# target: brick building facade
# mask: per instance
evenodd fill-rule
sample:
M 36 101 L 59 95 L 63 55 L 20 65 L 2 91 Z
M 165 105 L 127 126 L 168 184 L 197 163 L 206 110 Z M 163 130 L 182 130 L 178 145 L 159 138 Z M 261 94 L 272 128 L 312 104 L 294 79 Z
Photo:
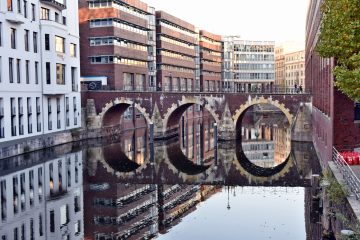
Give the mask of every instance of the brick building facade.
M 309 5 L 306 29 L 306 51 L 305 67 L 306 73 L 305 82 L 306 90 L 313 94 L 313 141 L 319 155 L 324 162 L 330 161 L 333 146 L 340 150 L 352 150 L 360 145 L 360 123 L 355 115 L 356 111 L 355 107 L 355 103 L 337 89 L 334 84 L 334 78 L 332 71 L 335 65 L 335 59 L 323 59 L 316 53 L 315 49 L 318 39 L 318 35 L 320 30 L 321 16 L 320 8 L 323 0 L 312 0 Z

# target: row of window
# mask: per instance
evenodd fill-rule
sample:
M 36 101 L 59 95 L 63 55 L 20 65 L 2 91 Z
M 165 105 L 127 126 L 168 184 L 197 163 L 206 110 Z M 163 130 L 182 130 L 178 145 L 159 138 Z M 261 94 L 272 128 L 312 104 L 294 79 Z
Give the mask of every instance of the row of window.
M 221 73 L 212 72 L 208 71 L 203 71 L 202 70 L 201 75 L 206 76 L 212 76 L 221 78 Z
M 237 70 L 274 70 L 274 64 L 260 64 L 242 63 L 235 63 L 234 65 L 234 69 Z
M 55 36 L 55 44 L 54 42 L 55 47 L 55 51 L 61 53 L 65 53 L 65 38 L 59 36 Z M 13 28 L 10 28 L 10 40 L 11 48 L 13 49 L 17 49 L 18 42 L 17 37 L 17 29 Z M 30 31 L 26 29 L 24 31 L 24 45 L 25 51 L 30 51 Z M 37 32 L 33 32 L 32 36 L 33 48 L 34 53 L 38 53 L 38 34 Z M 50 34 L 46 34 L 44 35 L 45 39 L 44 45 L 45 49 L 49 51 L 51 46 L 50 41 Z M 76 57 L 76 44 L 70 43 L 70 48 L 69 52 L 71 57 Z M 2 29 L 2 24 L 0 21 L 0 47 L 2 43 L 2 35 L 1 37 Z
M 168 28 L 176 32 L 179 32 L 185 35 L 195 38 L 197 37 L 197 33 L 193 32 L 190 30 L 182 27 L 173 23 L 169 22 L 165 20 L 159 20 L 158 23 L 158 25 Z
M 30 72 L 33 72 L 34 76 L 33 84 L 39 84 L 39 62 L 35 61 L 34 64 L 31 64 L 30 60 L 25 60 L 25 66 L 22 65 L 23 60 L 19 59 L 9 58 L 8 66 L 9 72 L 9 83 L 15 83 L 21 83 L 23 82 L 22 78 L 25 73 L 25 84 L 30 84 L 32 83 L 30 75 Z M 56 63 L 56 84 L 65 85 L 66 83 L 66 64 Z M 71 67 L 71 77 L 72 91 L 78 91 L 77 86 L 77 67 Z M 46 84 L 52 84 L 51 64 L 50 62 L 45 62 L 45 74 Z M 2 59 L 0 56 L 0 84 L 2 81 Z M 13 70 L 16 69 L 16 71 Z
M 201 36 L 200 39 L 200 41 L 206 42 L 211 44 L 217 46 L 221 47 L 222 46 L 222 42 L 216 41 L 205 36 Z
M 184 60 L 191 61 L 195 61 L 195 59 L 196 58 L 192 57 L 182 54 L 180 54 L 173 52 L 162 50 L 158 50 L 157 53 L 158 55 L 162 55 L 165 56 L 179 59 Z
M 35 97 L 35 109 L 33 112 L 34 101 L 33 103 L 33 98 L 29 97 L 26 98 L 26 111 L 24 111 L 24 99 L 21 97 L 17 98 L 10 98 L 10 108 L 11 136 L 24 135 L 25 131 L 24 125 L 27 124 L 27 134 L 31 134 L 34 132 L 42 132 L 42 127 L 41 106 L 40 97 Z M 3 100 L 4 99 L 0 98 L 0 138 L 5 138 L 5 124 L 4 111 Z M 63 112 L 61 107 L 60 98 L 56 98 L 56 115 L 57 129 L 61 129 L 61 113 Z M 52 106 L 52 101 L 50 97 L 48 100 L 47 114 L 48 112 L 48 130 L 52 130 L 52 113 L 53 115 Z M 70 125 L 70 116 L 69 97 L 65 97 L 65 112 L 66 126 L 69 127 Z M 77 117 L 78 109 L 76 99 L 76 97 L 73 97 L 73 109 L 74 119 L 73 123 L 75 126 L 78 125 Z M 36 121 L 33 128 L 33 122 L 34 118 Z
M 209 49 L 206 49 L 202 48 L 201 51 L 202 52 L 209 54 L 213 56 L 217 56 L 220 57 L 223 55 L 219 52 L 216 52 Z
M 302 64 L 298 65 L 300 64 L 294 64 L 296 65 L 287 66 L 285 67 L 287 71 L 289 68 L 289 70 L 292 69 L 300 69 L 304 67 L 304 65 Z
M 94 19 L 90 20 L 90 27 L 94 28 L 99 27 L 115 27 L 119 28 L 136 33 L 143 35 L 147 35 L 147 30 L 139 26 L 134 25 L 124 21 L 118 20 L 120 19 L 110 18 L 106 18 L 102 19 Z
M 247 52 L 274 52 L 274 46 L 272 45 L 253 45 L 235 44 L 234 47 L 234 51 Z
M 60 13 L 56 12 L 54 12 L 54 19 L 51 19 L 50 14 L 51 13 L 50 9 L 42 7 L 40 13 L 40 19 L 43 20 L 52 20 L 56 22 L 61 24 L 66 25 L 66 18 L 65 16 L 61 16 Z
M 119 46 L 129 48 L 136 50 L 145 51 L 147 51 L 147 47 L 146 45 L 142 45 L 123 39 L 115 37 L 99 37 L 97 38 L 91 38 L 89 39 L 90 43 L 90 46 L 94 46 L 111 45 Z
M 181 67 L 175 66 L 170 65 L 158 64 L 157 69 L 159 70 L 163 70 L 172 71 L 188 73 L 195 74 L 195 70 L 194 69 Z
M 39 62 L 35 61 L 33 64 L 28 60 L 23 60 L 19 59 L 9 58 L 8 64 L 9 74 L 9 83 L 14 83 L 16 80 L 16 83 L 22 83 L 23 81 L 23 75 L 25 75 L 25 83 L 27 84 L 31 84 L 32 82 L 35 84 L 39 84 Z M 0 84 L 2 81 L 2 59 L 0 55 Z M 30 75 L 31 72 L 33 72 L 33 78 Z M 22 62 L 24 62 L 25 67 L 22 63 Z M 34 81 L 31 81 L 31 79 L 34 79 Z M 16 71 L 13 70 L 16 69 Z
M 10 28 L 10 47 L 13 49 L 17 49 L 18 44 L 17 35 L 17 30 L 14 28 Z M 26 51 L 30 51 L 30 31 L 26 29 L 24 29 L 24 50 Z M 38 52 L 38 33 L 34 31 L 32 35 L 32 40 L 33 52 L 36 53 Z M 2 46 L 2 24 L 0 21 L 0 46 Z
M 195 48 L 195 46 L 191 44 L 186 43 L 175 40 L 174 39 L 163 36 L 161 36 L 156 39 L 162 41 L 172 44 L 186 48 L 188 48 L 194 50 Z
M 28 18 L 28 0 L 16 0 L 17 4 L 16 3 L 17 13 L 19 14 L 23 14 L 24 18 Z M 7 10 L 13 12 L 15 11 L 15 3 L 14 5 L 15 0 L 7 0 Z M 36 8 L 35 4 L 32 3 L 31 6 L 31 14 L 32 12 L 31 20 L 34 21 L 36 20 L 36 14 L 35 12 Z
M 220 62 L 216 62 L 204 59 L 203 60 L 202 58 L 201 63 L 209 65 L 217 66 L 221 66 L 221 63 Z
M 275 74 L 271 73 L 234 73 L 234 79 L 240 79 L 247 80 L 251 79 L 251 80 L 255 79 L 260 80 L 273 80 L 275 78 Z
M 98 0 L 94 1 L 89 1 L 88 5 L 90 9 L 95 8 L 115 8 L 124 12 L 126 12 L 137 17 L 147 20 L 148 16 L 147 13 L 142 11 L 138 9 L 128 5 L 123 2 L 115 2 L 112 0 L 106 0 L 104 1 Z
M 147 61 L 143 61 L 125 58 L 123 58 L 116 56 L 93 56 L 95 57 L 90 57 L 90 62 L 93 64 L 120 64 L 137 66 L 146 67 L 148 66 L 148 62 Z
M 234 57 L 235 57 L 235 61 L 274 61 L 274 55 L 272 54 L 235 54 Z

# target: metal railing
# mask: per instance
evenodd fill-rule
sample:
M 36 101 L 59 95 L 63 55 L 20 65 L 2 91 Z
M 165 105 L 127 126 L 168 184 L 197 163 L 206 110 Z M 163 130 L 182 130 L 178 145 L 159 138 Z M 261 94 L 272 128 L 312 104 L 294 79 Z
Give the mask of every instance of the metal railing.
M 221 94 L 225 93 L 240 94 L 275 94 L 290 95 L 294 95 L 309 94 L 309 92 L 304 91 L 299 91 L 298 89 L 292 88 L 281 87 L 275 86 L 271 88 L 261 88 L 247 89 L 223 88 L 218 89 L 218 88 L 200 90 L 199 88 L 191 88 L 193 89 L 185 88 L 181 89 L 181 88 L 165 84 L 161 87 L 153 88 L 155 87 L 145 87 L 140 90 L 133 86 L 116 87 L 108 86 L 102 86 L 95 90 L 91 90 L 84 84 L 82 84 L 81 91 L 106 91 L 129 92 L 153 92 L 176 93 L 190 93 Z
M 335 147 L 333 149 L 333 161 L 337 167 L 340 171 L 343 177 L 351 191 L 355 196 L 358 201 L 360 198 L 360 181 L 351 168 L 340 153 L 337 151 Z

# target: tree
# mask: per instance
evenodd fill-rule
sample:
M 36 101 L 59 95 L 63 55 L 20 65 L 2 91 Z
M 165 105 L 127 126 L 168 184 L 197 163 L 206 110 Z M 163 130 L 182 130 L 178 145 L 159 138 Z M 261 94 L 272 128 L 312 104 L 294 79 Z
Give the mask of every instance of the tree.
M 335 85 L 345 94 L 355 101 L 360 101 L 360 0 L 324 0 L 321 7 L 322 19 L 320 27 L 320 35 L 316 50 L 322 58 L 328 58 L 333 57 L 336 61 L 336 65 L 333 71 L 335 78 Z

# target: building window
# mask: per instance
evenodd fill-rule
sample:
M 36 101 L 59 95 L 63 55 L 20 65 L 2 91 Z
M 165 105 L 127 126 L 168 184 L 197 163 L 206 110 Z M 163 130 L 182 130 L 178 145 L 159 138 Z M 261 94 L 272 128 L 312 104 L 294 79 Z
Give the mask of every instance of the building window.
M 21 13 L 21 0 L 17 0 L 17 5 L 18 13 Z
M 7 7 L 8 11 L 13 11 L 13 0 L 7 0 Z
M 29 67 L 30 61 L 28 60 L 26 60 L 25 65 L 26 69 L 25 67 L 26 80 L 26 84 L 29 84 L 30 82 L 30 75 L 29 77 L 30 71 L 29 69 L 30 65 Z
M 35 84 L 39 84 L 39 63 L 37 62 L 35 62 L 35 70 L 34 68 L 35 72 Z
M 77 92 L 78 91 L 77 78 L 77 68 L 75 67 L 71 67 L 71 74 L 72 90 L 73 92 Z
M 355 102 L 354 105 L 354 120 L 358 121 L 359 119 L 360 121 L 360 102 Z
M 56 83 L 59 84 L 64 85 L 65 83 L 65 65 L 63 64 L 56 64 Z
M 0 55 L 0 84 L 2 81 L 2 58 Z
M 36 15 L 35 4 L 31 4 L 32 14 L 32 21 L 35 21 L 36 19 Z
M 50 50 L 50 35 L 49 34 L 45 34 L 45 50 Z
M 24 36 L 25 50 L 25 51 L 29 51 L 29 30 L 23 30 L 25 31 Z
M 13 62 L 13 58 L 9 58 L 9 82 L 12 83 L 14 82 L 14 77 Z
M 50 17 L 49 11 L 50 13 L 49 9 L 45 8 L 41 8 L 41 16 L 40 16 L 42 20 L 49 20 L 49 15 Z
M 24 7 L 24 17 L 27 18 L 27 1 L 25 0 L 23 1 Z
M 11 31 L 11 47 L 12 49 L 16 49 L 16 29 L 12 28 L 10 29 Z
M 19 59 L 17 59 L 16 67 L 17 71 L 17 83 L 21 83 L 21 60 Z
M 0 48 L 2 45 L 2 22 L 0 22 Z
M 76 57 L 76 44 L 72 44 L 71 42 L 70 47 L 70 56 L 72 57 Z
M 68 205 L 64 205 L 60 207 L 60 222 L 61 226 L 66 225 L 69 221 L 69 209 Z
M 55 232 L 55 214 L 54 210 L 51 210 L 50 213 L 50 232 Z
M 38 43 L 36 42 L 38 42 L 37 38 L 38 38 L 37 32 L 33 32 L 33 49 L 34 53 L 37 53 L 38 51 Z
M 59 23 L 59 13 L 55 12 L 55 22 Z
M 46 62 L 46 84 L 51 84 L 51 71 L 50 66 L 51 68 L 50 62 Z
M 56 52 L 63 53 L 65 53 L 65 38 L 59 37 L 60 36 L 55 36 L 55 48 Z

